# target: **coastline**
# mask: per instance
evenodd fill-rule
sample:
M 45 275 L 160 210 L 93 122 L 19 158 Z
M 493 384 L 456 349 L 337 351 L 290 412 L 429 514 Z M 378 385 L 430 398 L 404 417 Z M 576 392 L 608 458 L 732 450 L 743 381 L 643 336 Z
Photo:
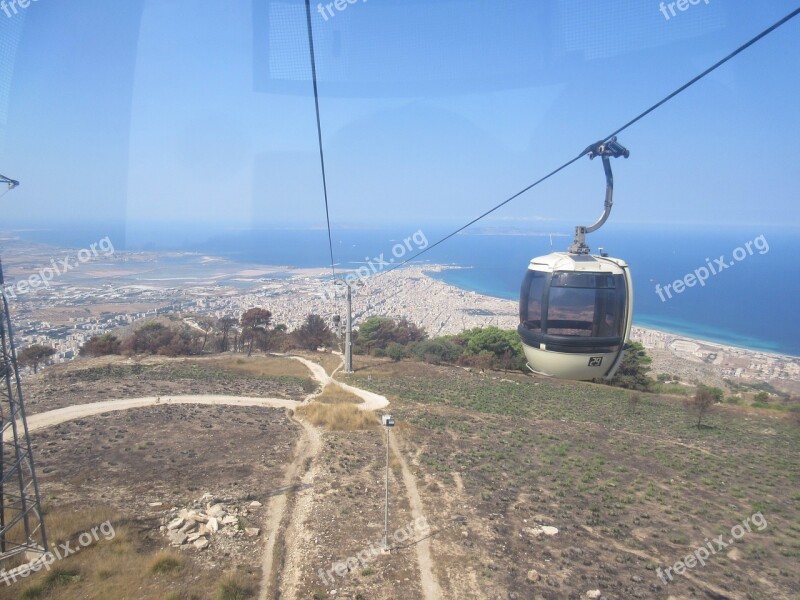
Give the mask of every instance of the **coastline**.
M 281 323 L 292 329 L 301 325 L 308 314 L 317 314 L 328 320 L 345 312 L 341 291 L 334 298 L 331 293 L 330 274 L 327 268 L 291 267 L 236 262 L 226 258 L 197 253 L 119 252 L 92 260 L 51 280 L 48 284 L 11 297 L 11 310 L 22 346 L 39 342 L 56 348 L 55 362 L 71 360 L 89 337 L 128 326 L 165 314 L 219 317 L 239 314 L 252 307 L 265 307 L 272 312 L 274 323 Z M 451 335 L 476 327 L 494 326 L 515 330 L 518 324 L 518 302 L 466 290 L 436 278 L 435 274 L 454 267 L 449 264 L 409 265 L 392 271 L 381 271 L 359 282 L 353 290 L 353 310 L 356 324 L 371 316 L 407 318 L 425 329 L 430 336 Z M 634 324 L 632 339 L 641 342 L 653 357 L 652 372 L 676 375 L 685 381 L 734 381 L 778 384 L 794 393 L 800 392 L 800 358 L 757 349 L 750 349 Z M 71 253 L 70 249 L 3 239 L 6 288 L 17 285 L 59 256 Z M 338 270 L 343 276 L 353 270 Z
M 721 384 L 727 379 L 738 381 L 744 384 L 767 383 L 795 392 L 800 391 L 800 357 L 736 346 L 633 324 L 631 340 L 640 342 L 648 351 L 653 359 L 651 367 L 655 374 L 661 373 L 678 376 L 684 380 L 696 379 Z M 465 294 L 480 307 L 491 306 L 498 319 L 496 324 L 504 328 L 516 328 L 518 322 L 517 311 L 517 302 L 466 290 L 432 277 L 430 273 L 449 268 L 443 265 L 432 265 L 421 267 L 409 267 L 409 270 L 417 269 L 421 275 L 442 287 L 441 294 L 447 296 L 461 297 Z
M 722 349 L 741 351 L 762 355 L 766 355 L 784 359 L 800 359 L 800 355 L 795 355 L 768 349 L 737 344 L 722 340 L 699 336 L 667 327 L 652 326 L 645 323 L 637 323 L 635 314 L 633 328 L 655 332 L 676 337 L 707 346 L 716 346 Z M 468 289 L 447 281 L 434 277 L 434 279 L 455 288 L 482 296 L 508 302 L 516 301 L 497 295 Z M 424 271 L 440 272 L 448 270 L 468 270 L 472 268 L 456 265 L 445 265 L 434 264 L 422 267 Z

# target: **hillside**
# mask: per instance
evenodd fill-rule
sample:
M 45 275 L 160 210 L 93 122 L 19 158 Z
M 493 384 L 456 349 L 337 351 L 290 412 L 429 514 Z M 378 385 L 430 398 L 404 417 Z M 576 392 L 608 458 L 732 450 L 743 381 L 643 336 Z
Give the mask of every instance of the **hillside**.
M 57 562 L 49 573 L 35 574 L 0 588 L 0 598 L 258 598 L 342 598 L 415 600 L 419 598 L 584 598 L 598 590 L 602 598 L 796 598 L 800 590 L 797 562 L 800 555 L 800 427 L 787 415 L 726 405 L 715 407 L 699 430 L 678 398 L 645 395 L 639 404 L 629 402 L 629 392 L 597 385 L 557 382 L 520 375 L 357 357 L 357 373 L 337 380 L 386 397 L 398 424 L 392 432 L 390 495 L 391 554 L 375 552 L 383 538 L 385 433 L 368 411 L 358 410 L 354 393 L 330 384 L 320 398 L 312 397 L 329 381 L 317 362 L 329 373 L 339 364 L 337 356 L 308 354 L 308 366 L 290 358 L 233 356 L 185 359 L 92 359 L 50 368 L 23 381 L 32 422 L 51 410 L 120 398 L 142 398 L 141 407 L 92 415 L 35 430 L 32 435 L 52 541 L 70 539 L 108 519 L 117 533 Z M 165 527 L 183 510 L 224 510 L 235 519 L 209 538 L 208 548 L 172 547 Z M 720 536 L 735 541 L 677 575 L 675 564 Z M 236 405 L 233 397 L 250 398 L 252 405 Z

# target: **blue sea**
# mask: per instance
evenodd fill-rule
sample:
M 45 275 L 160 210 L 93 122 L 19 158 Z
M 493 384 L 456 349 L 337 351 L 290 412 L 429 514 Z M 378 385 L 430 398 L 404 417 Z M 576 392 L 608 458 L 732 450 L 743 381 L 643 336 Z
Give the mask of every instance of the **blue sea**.
M 634 324 L 701 339 L 788 355 L 800 356 L 800 326 L 794 316 L 800 301 L 800 276 L 796 256 L 797 229 L 758 226 L 608 225 L 587 239 L 594 252 L 601 246 L 611 255 L 628 261 L 635 284 Z M 301 267 L 329 266 L 327 231 L 321 229 L 285 228 L 281 229 L 221 228 L 215 231 L 166 225 L 155 227 L 116 226 L 47 227 L 32 231 L 16 230 L 20 238 L 81 248 L 109 234 L 117 250 L 188 251 L 221 256 L 240 262 Z M 572 225 L 548 223 L 537 225 L 538 232 L 475 229 L 456 236 L 423 255 L 419 261 L 462 267 L 438 273 L 436 277 L 459 288 L 515 301 L 530 258 L 566 248 L 571 240 Z M 412 256 L 409 245 L 416 251 L 452 230 L 397 225 L 382 229 L 334 228 L 333 244 L 334 256 L 340 269 L 353 268 L 381 256 L 398 262 Z M 711 264 L 716 270 L 720 259 L 729 266 L 708 278 L 704 286 L 697 285 L 661 298 L 656 292 L 656 283 L 663 287 Z M 396 245 L 411 236 L 402 257 L 393 258 L 392 250 L 400 254 Z

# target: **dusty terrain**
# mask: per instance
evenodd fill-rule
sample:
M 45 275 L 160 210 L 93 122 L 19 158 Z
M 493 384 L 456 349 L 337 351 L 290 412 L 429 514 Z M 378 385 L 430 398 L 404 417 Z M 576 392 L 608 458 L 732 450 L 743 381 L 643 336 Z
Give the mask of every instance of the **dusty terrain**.
M 79 361 L 25 378 L 26 399 L 42 419 L 47 410 L 117 398 L 152 398 L 154 393 L 247 395 L 268 402 L 297 403 L 298 410 L 253 406 L 159 404 L 88 416 L 32 433 L 43 493 L 56 539 L 78 535 L 102 517 L 113 520 L 121 534 L 60 562 L 61 576 L 35 575 L 12 586 L 0 586 L 0 598 L 266 598 L 391 600 L 583 598 L 598 590 L 602 598 L 672 598 L 797 599 L 800 589 L 797 561 L 800 556 L 800 429 L 788 415 L 718 405 L 698 429 L 678 399 L 646 395 L 639 405 L 630 404 L 628 392 L 590 384 L 561 383 L 512 374 L 468 372 L 462 369 L 358 357 L 356 375 L 335 375 L 345 386 L 323 388 L 340 359 L 330 355 L 305 355 L 319 365 L 284 358 L 150 359 L 138 363 Z M 173 549 L 159 528 L 173 507 L 192 506 L 205 492 L 245 513 L 243 525 L 261 528 L 259 537 L 214 537 L 207 550 Z M 367 413 L 386 397 L 397 424 L 391 435 L 389 554 L 382 552 L 386 436 L 376 417 L 314 426 L 305 423 L 301 407 L 318 399 L 332 414 Z M 721 534 L 728 540 L 733 528 L 749 518 L 752 530 L 706 561 L 666 580 L 657 575 Z M 163 555 L 178 564 L 162 570 Z

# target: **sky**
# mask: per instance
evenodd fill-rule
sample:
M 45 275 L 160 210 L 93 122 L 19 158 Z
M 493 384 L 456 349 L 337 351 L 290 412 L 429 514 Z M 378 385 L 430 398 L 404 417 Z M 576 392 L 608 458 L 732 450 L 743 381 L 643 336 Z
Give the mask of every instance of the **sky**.
M 699 0 L 673 15 L 654 0 L 362 0 L 341 2 L 342 10 L 312 2 L 323 142 L 326 159 L 331 220 L 336 228 L 372 227 L 401 222 L 412 228 L 465 223 L 579 153 L 795 8 L 790 1 Z M 130 233 L 166 223 L 191 228 L 322 226 L 325 220 L 304 3 L 296 0 L 39 0 L 0 15 L 0 172 L 23 183 L 3 200 L 6 223 L 123 222 Z M 796 141 L 800 132 L 800 20 L 799 16 L 619 136 L 631 158 L 615 160 L 615 222 L 718 227 L 763 224 L 796 226 L 800 212 Z M 494 214 L 483 227 L 545 227 L 553 221 L 591 222 L 602 210 L 604 182 L 600 161 L 585 158 Z

